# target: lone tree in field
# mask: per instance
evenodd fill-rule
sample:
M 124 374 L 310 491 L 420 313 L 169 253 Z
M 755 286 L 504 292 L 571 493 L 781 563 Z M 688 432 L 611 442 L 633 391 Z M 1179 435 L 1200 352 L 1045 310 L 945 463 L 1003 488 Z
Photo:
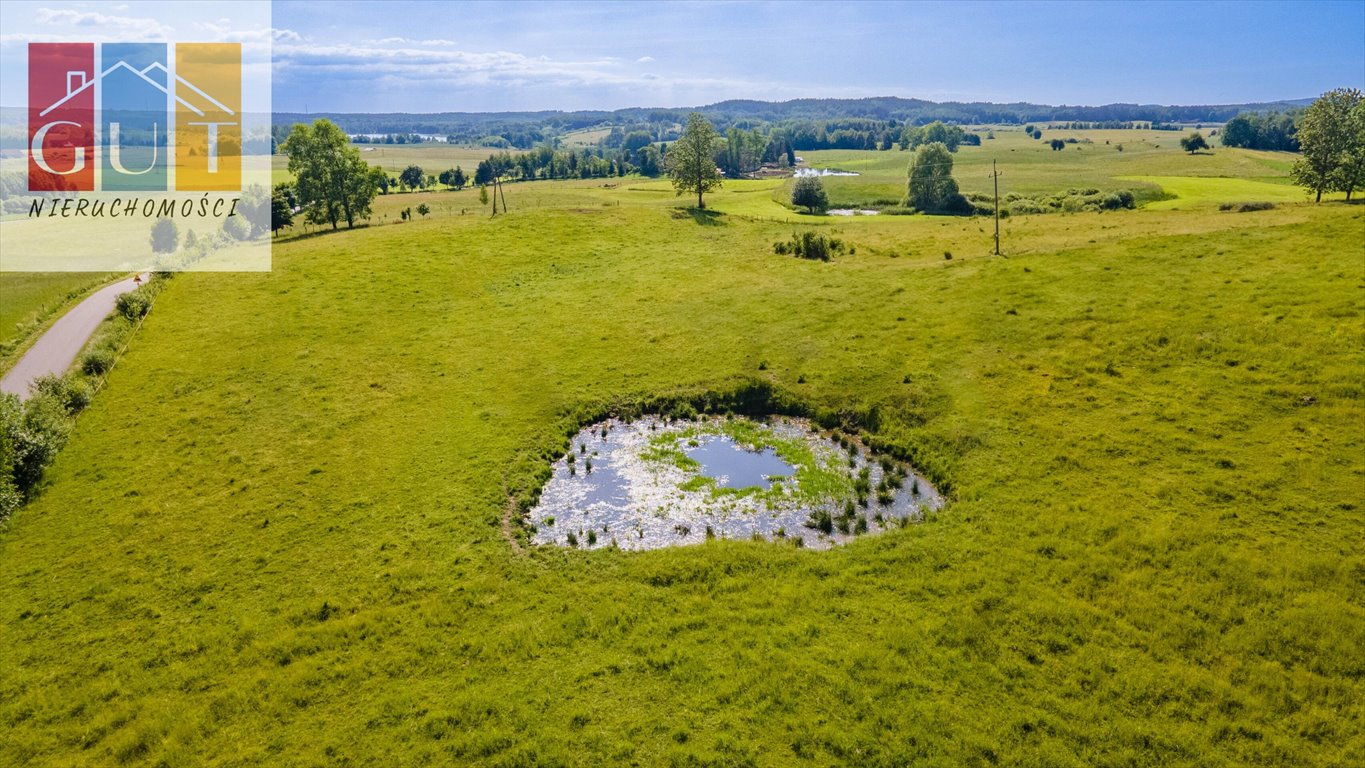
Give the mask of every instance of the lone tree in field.
M 1201 132 L 1195 131 L 1189 136 L 1180 139 L 1180 145 L 1183 150 L 1191 154 L 1202 149 L 1207 149 L 1210 147 Z
M 152 225 L 150 236 L 151 246 L 154 253 L 170 253 L 175 251 L 179 240 L 178 228 L 174 220 L 167 218 L 160 218 Z
M 297 123 L 281 148 L 289 155 L 288 170 L 296 176 L 295 188 L 298 201 L 305 211 L 307 220 L 315 224 L 330 223 L 334 231 L 342 219 L 352 228 L 356 220 L 370 217 L 370 207 L 377 190 L 376 182 L 367 165 L 339 127 L 327 119 L 319 119 L 311 125 Z
M 400 182 L 410 190 L 415 190 L 423 186 L 425 181 L 426 177 L 422 168 L 415 165 L 409 165 L 400 174 Z
M 668 148 L 667 159 L 669 174 L 677 195 L 696 192 L 698 209 L 704 209 L 703 193 L 721 186 L 721 177 L 715 163 L 715 148 L 719 135 L 711 124 L 698 113 L 690 113 L 684 133 Z
M 1291 175 L 1296 183 L 1316 193 L 1315 201 L 1320 202 L 1324 191 L 1351 191 L 1358 184 L 1361 175 L 1359 165 L 1365 152 L 1365 136 L 1360 135 L 1365 129 L 1365 118 L 1360 117 L 1362 94 L 1359 89 L 1342 88 L 1328 92 L 1307 108 L 1299 124 L 1297 137 L 1303 155 L 1292 166 Z
M 818 210 L 823 213 L 828 207 L 828 199 L 820 179 L 814 176 L 806 176 L 797 179 L 793 188 L 791 200 L 794 205 L 807 207 L 810 213 L 814 213 Z
M 952 175 L 953 158 L 947 147 L 943 143 L 935 142 L 923 146 L 917 150 L 908 170 L 908 183 L 906 205 L 925 212 L 938 213 L 960 213 L 966 208 L 966 201 L 959 192 L 957 184 Z
M 1324 191 L 1344 191 L 1349 200 L 1355 189 L 1365 182 L 1365 102 L 1359 89 L 1343 88 L 1328 92 L 1307 108 L 1299 123 L 1297 137 L 1302 154 L 1291 169 L 1291 175 L 1296 183 L 1316 193 L 1316 201 L 1320 202 Z

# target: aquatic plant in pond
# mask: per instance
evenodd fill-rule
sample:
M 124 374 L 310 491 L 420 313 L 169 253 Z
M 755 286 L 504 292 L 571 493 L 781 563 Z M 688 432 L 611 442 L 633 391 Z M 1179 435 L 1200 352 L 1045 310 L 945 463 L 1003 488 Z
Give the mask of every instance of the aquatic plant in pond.
M 529 514 L 533 542 L 583 548 L 606 546 L 640 549 L 698 543 L 711 538 L 756 538 L 785 540 L 798 546 L 826 547 L 861 534 L 883 530 L 891 523 L 921 519 L 926 511 L 939 508 L 943 501 L 930 485 L 903 463 L 871 452 L 854 437 L 822 435 L 803 419 L 777 418 L 765 422 L 733 417 L 674 420 L 646 415 L 628 422 L 614 419 L 589 426 L 571 437 L 569 452 L 553 464 L 551 476 Z M 878 506 L 869 512 L 874 487 Z M 869 527 L 868 517 L 875 512 L 877 525 Z M 590 465 L 591 472 L 574 471 Z

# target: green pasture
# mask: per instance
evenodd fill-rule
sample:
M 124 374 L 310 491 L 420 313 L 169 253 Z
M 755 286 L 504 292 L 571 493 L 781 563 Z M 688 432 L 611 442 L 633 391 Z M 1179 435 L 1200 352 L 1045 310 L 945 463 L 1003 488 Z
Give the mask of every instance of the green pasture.
M 1224 148 L 1215 143 L 1214 150 L 1191 155 L 1179 149 L 1179 140 L 1186 132 L 1114 130 L 1077 131 L 1044 129 L 1042 140 L 1034 140 L 1019 130 L 994 129 L 995 139 L 984 139 L 981 146 L 960 146 L 954 156 L 954 174 L 963 192 L 992 193 L 992 161 L 1000 173 L 999 190 L 1002 197 L 1012 192 L 1027 196 L 1050 195 L 1074 188 L 1094 188 L 1106 191 L 1131 188 L 1142 202 L 1161 199 L 1159 185 L 1130 178 L 1137 176 L 1168 176 L 1222 177 L 1284 184 L 1293 154 Z M 888 151 L 832 150 L 798 153 L 810 166 L 858 172 L 859 177 L 827 177 L 823 179 L 832 207 L 861 207 L 871 205 L 896 205 L 905 197 L 906 171 L 914 152 L 893 149 Z M 1079 142 L 1054 151 L 1048 143 L 1053 139 L 1076 138 Z M 987 129 L 980 128 L 975 131 L 984 135 Z
M 0 765 L 948 766 L 1355 766 L 1365 760 L 1361 508 L 1365 483 L 1365 261 L 1365 207 L 1285 201 L 1269 211 L 1219 212 L 1214 202 L 1242 202 L 1249 184 L 1293 191 L 1266 153 L 1174 154 L 1176 133 L 1118 153 L 1101 142 L 1050 154 L 999 130 L 995 142 L 958 152 L 961 185 L 976 190 L 998 144 L 1004 191 L 1150 183 L 1200 207 L 1011 217 L 1002 222 L 1006 258 L 992 257 L 989 219 L 920 216 L 806 217 L 781 204 L 782 181 L 727 183 L 698 213 L 665 182 L 637 178 L 505 184 L 510 212 L 490 219 L 473 190 L 379 196 L 371 225 L 337 232 L 299 225 L 279 240 L 271 273 L 175 275 L 49 471 L 41 493 L 0 530 Z M 643 553 L 532 548 L 508 538 L 508 516 L 588 412 L 662 395 L 732 390 L 755 381 L 861 423 L 870 437 L 907 453 L 952 489 L 944 509 L 925 522 L 817 553 L 783 543 L 731 541 Z M 909 153 L 802 153 L 814 164 L 866 171 L 830 197 L 871 201 L 902 184 Z M 809 225 L 844 240 L 853 251 L 825 264 L 773 254 L 772 244 Z M 433 213 L 403 223 L 398 212 L 425 202 Z M 1190 186 L 1229 173 L 1244 184 Z

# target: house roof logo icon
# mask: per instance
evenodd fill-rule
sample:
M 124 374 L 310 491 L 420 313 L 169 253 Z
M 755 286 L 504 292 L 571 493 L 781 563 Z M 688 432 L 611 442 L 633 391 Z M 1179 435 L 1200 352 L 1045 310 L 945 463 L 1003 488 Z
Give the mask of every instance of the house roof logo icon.
M 159 72 L 164 78 L 172 75 L 163 64 L 155 62 L 140 70 L 120 60 L 97 74 L 95 78 L 87 79 L 84 71 L 67 71 L 66 76 L 66 95 L 40 112 L 39 116 L 44 117 L 106 77 L 120 71 L 127 71 L 164 93 L 173 96 L 176 101 L 199 116 L 206 115 L 206 109 L 186 98 L 182 93 L 182 87 L 191 94 L 205 100 L 215 108 L 227 114 L 235 114 L 234 111 L 186 79 L 177 75 L 174 76 L 175 89 L 173 94 L 163 83 L 147 74 L 154 71 Z

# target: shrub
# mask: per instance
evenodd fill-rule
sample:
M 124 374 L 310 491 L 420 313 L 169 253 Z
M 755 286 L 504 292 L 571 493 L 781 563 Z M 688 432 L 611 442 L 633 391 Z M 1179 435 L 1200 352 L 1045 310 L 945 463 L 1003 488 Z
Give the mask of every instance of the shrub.
M 86 353 L 82 359 L 82 371 L 88 375 L 93 376 L 103 375 L 112 367 L 114 360 L 114 355 L 111 350 L 102 348 L 92 350 Z
M 87 382 L 71 376 L 62 376 L 49 375 L 37 378 L 31 387 L 35 395 L 51 397 L 61 404 L 68 413 L 74 414 L 78 413 L 88 406 L 93 396 L 93 390 Z
M 141 288 L 119 295 L 116 301 L 117 311 L 131 321 L 135 321 L 146 315 L 151 305 L 151 298 Z
M 1219 211 L 1249 212 L 1275 209 L 1275 204 L 1270 202 L 1247 202 L 1243 203 L 1225 203 L 1219 205 Z
M 27 496 L 38 481 L 45 467 L 53 460 L 68 436 L 71 423 L 65 404 L 53 395 L 38 393 L 22 405 L 14 395 L 0 396 L 0 444 L 3 448 L 0 458 L 8 467 L 0 466 L 0 477 L 12 478 L 12 487 L 16 493 Z M 0 493 L 9 496 L 6 488 L 0 488 Z
M 793 255 L 799 258 L 829 262 L 833 254 L 845 252 L 845 244 L 839 239 L 808 231 L 800 233 L 794 233 L 790 241 L 774 243 L 774 252 L 781 255 Z

